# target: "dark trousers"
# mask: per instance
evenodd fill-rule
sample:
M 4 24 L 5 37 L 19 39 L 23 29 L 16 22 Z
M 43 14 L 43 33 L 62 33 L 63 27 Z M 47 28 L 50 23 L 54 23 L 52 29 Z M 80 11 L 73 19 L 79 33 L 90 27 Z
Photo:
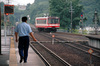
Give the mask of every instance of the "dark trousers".
M 29 36 L 22 36 L 24 37 L 19 37 L 19 46 L 18 44 L 19 51 L 20 59 L 24 58 L 24 61 L 27 61 L 28 54 L 29 42 Z

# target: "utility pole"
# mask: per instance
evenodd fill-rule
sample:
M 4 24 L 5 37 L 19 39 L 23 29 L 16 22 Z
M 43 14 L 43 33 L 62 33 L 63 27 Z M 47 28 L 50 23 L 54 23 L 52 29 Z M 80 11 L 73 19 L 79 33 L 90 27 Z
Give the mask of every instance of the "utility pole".
M 10 14 L 4 14 L 4 23 L 5 29 L 4 27 L 5 35 L 5 46 L 6 44 L 6 40 L 7 36 L 6 31 L 7 33 L 6 29 L 6 25 L 7 19 L 6 21 L 7 17 L 10 17 L 8 15 Z M 9 0 L 8 1 L 8 6 L 9 4 Z
M 82 18 L 82 35 L 83 33 L 83 16 Z
M 95 11 L 93 21 L 95 24 L 95 33 L 97 36 L 97 27 L 98 29 L 97 25 L 98 21 L 99 22 L 97 10 L 95 8 Z
M 0 56 L 1 54 L 1 5 L 0 7 Z
M 81 28 L 82 30 L 82 35 L 83 33 L 83 17 L 84 19 L 83 14 L 83 10 L 81 13 L 81 18 L 80 16 L 82 24 Z
M 4 27 L 5 37 L 5 46 L 6 44 L 6 36 L 7 38 L 6 31 L 6 17 L 7 19 L 6 14 L 4 14 L 4 23 L 5 29 Z
M 74 8 L 73 10 L 72 6 L 72 1 L 71 1 L 70 5 L 71 11 L 70 9 L 71 15 L 71 34 L 72 32 L 72 21 L 73 23 L 72 16 Z
M 8 0 L 8 4 L 9 4 L 9 0 Z

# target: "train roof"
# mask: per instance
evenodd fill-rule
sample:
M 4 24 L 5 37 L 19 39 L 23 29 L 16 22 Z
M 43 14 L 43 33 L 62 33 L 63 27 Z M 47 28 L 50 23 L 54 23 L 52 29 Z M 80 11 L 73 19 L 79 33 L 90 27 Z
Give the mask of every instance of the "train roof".
M 58 17 L 36 17 L 36 19 L 41 18 L 60 18 Z

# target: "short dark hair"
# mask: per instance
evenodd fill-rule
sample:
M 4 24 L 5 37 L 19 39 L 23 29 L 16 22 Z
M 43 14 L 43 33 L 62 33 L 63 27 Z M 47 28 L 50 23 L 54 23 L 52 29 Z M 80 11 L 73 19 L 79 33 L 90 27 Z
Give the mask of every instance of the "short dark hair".
M 26 22 L 27 21 L 27 17 L 25 16 L 23 17 L 22 18 L 22 22 Z

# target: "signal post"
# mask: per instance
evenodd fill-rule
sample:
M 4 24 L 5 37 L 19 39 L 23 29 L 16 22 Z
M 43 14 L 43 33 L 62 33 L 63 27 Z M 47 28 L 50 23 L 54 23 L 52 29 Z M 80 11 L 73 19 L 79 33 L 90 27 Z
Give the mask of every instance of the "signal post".
M 52 35 L 52 44 L 54 44 L 54 39 L 55 35 Z
M 9 16 L 9 14 L 14 14 L 14 5 L 10 5 L 6 4 L 8 5 L 4 5 L 4 20 L 5 32 L 5 46 L 6 44 L 6 25 L 7 19 Z
M 87 65 L 89 66 L 94 66 L 92 63 L 92 56 L 93 50 L 90 48 L 88 51 L 88 52 L 90 55 L 90 64 Z

